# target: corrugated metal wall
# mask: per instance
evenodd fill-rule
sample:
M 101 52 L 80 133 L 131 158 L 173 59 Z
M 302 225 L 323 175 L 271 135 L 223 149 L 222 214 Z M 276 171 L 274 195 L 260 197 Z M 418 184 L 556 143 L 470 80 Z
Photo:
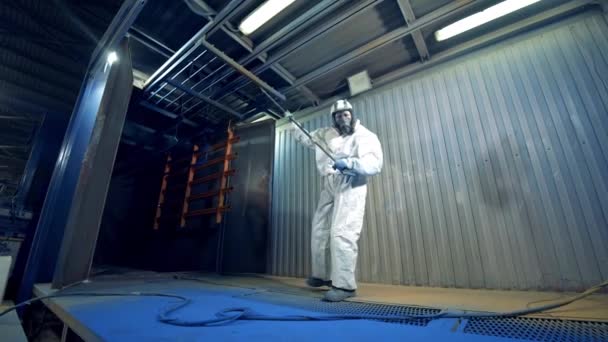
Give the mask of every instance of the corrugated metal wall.
M 604 15 L 592 13 L 527 36 L 503 43 L 353 99 L 355 110 L 362 123 L 378 134 L 384 148 L 385 164 L 382 174 L 371 181 L 364 229 L 360 243 L 358 279 L 365 282 L 450 287 L 481 288 L 578 290 L 608 278 L 608 28 Z M 273 216 L 270 253 L 270 273 L 277 275 L 306 277 L 310 270 L 310 223 L 320 189 L 320 178 L 315 170 L 312 151 L 299 146 L 284 130 L 285 126 L 278 128 L 276 136 L 273 195 Z M 327 107 L 303 120 L 309 130 L 330 124 Z

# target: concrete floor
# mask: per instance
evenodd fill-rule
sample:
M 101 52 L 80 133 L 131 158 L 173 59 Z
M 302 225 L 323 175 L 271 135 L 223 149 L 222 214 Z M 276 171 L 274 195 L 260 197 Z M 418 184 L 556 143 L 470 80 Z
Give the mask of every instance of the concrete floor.
M 27 341 L 27 339 L 19 319 L 16 312 L 12 311 L 3 316 L 0 317 L 0 332 L 1 340 L 14 342 Z M 5 301 L 0 304 L 0 312 L 14 305 L 11 301 Z

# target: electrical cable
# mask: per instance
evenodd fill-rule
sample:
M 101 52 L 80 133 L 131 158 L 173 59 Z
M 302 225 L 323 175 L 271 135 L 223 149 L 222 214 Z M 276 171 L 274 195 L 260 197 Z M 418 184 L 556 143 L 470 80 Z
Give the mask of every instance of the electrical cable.
M 608 281 L 604 281 L 604 282 L 592 287 L 580 294 L 563 300 L 556 303 L 544 305 L 539 307 L 533 308 L 522 309 L 504 313 L 486 313 L 482 312 L 468 313 L 465 311 L 456 311 L 448 310 L 446 317 L 455 318 L 488 318 L 511 317 L 533 314 L 550 310 L 567 305 L 573 302 L 586 297 L 598 291 L 603 288 L 608 286 Z M 453 315 L 456 317 L 449 317 Z
M 336 161 L 335 157 L 324 147 L 318 142 L 314 138 L 298 121 L 293 118 L 289 111 L 284 108 L 264 89 L 260 87 L 260 89 L 273 103 L 277 107 L 283 112 L 286 118 L 295 125 L 323 152 L 335 163 Z M 274 119 L 280 119 L 279 117 Z
M 161 293 L 131 292 L 118 293 L 108 292 L 68 292 L 66 293 L 56 293 L 49 295 L 32 298 L 4 310 L 0 313 L 0 317 L 12 311 L 38 301 L 55 298 L 68 297 L 114 297 L 129 296 L 152 297 L 163 297 L 179 299 L 185 303 L 190 303 L 189 299 L 185 297 L 177 295 Z
M 608 286 L 608 280 L 580 294 L 556 303 L 535 308 L 525 309 L 502 313 L 490 312 L 473 312 L 445 309 L 436 314 L 428 315 L 310 315 L 264 315 L 245 307 L 227 308 L 216 313 L 216 318 L 201 320 L 184 320 L 170 315 L 191 304 L 192 300 L 180 295 L 152 292 L 148 293 L 144 292 L 109 293 L 101 292 L 81 292 L 59 293 L 30 299 L 0 312 L 0 317 L 16 309 L 40 300 L 63 297 L 79 296 L 90 297 L 117 296 L 161 297 L 179 299 L 180 302 L 169 305 L 157 315 L 157 320 L 162 323 L 171 325 L 187 327 L 206 326 L 217 326 L 226 325 L 239 320 L 284 321 L 321 321 L 344 320 L 370 320 L 395 321 L 447 318 L 497 318 L 512 317 L 533 314 L 561 307 L 588 296 Z

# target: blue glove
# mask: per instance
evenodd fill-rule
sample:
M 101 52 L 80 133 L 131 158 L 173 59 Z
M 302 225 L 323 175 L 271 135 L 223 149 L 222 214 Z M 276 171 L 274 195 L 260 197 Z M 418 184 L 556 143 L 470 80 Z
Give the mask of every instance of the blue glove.
M 351 163 L 346 159 L 340 159 L 336 160 L 333 166 L 333 168 L 338 170 L 342 172 L 342 171 L 353 168 L 352 167 L 352 163 Z

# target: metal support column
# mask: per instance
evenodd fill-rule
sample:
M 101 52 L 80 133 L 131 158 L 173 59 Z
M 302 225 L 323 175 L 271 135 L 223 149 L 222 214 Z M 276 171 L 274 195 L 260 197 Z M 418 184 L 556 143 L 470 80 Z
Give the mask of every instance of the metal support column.
M 54 271 L 52 264 L 58 257 L 60 245 L 70 218 L 74 216 L 73 204 L 83 198 L 77 198 L 77 194 L 82 195 L 88 187 L 98 182 L 105 185 L 106 191 L 109 179 L 99 180 L 95 178 L 96 174 L 91 167 L 91 160 L 105 159 L 94 164 L 110 174 L 115 155 L 98 146 L 100 138 L 106 138 L 108 132 L 102 128 L 104 119 L 111 121 L 113 126 L 107 130 L 114 134 L 107 140 L 115 139 L 117 147 L 123 125 L 112 118 L 123 116 L 127 106 L 107 114 L 108 97 L 117 92 L 107 83 L 116 82 L 127 73 L 131 79 L 130 58 L 125 53 L 126 45 L 122 46 L 118 62 L 111 66 L 107 64 L 107 52 L 117 48 L 135 19 L 145 4 L 146 0 L 125 0 L 92 55 L 83 84 L 70 121 L 55 167 L 49 188 L 45 199 L 28 258 L 17 301 L 27 300 L 31 296 L 33 284 L 37 282 L 47 282 L 52 279 Z M 96 241 L 99 225 L 90 224 L 77 227 L 85 233 L 85 241 L 74 241 L 84 248 L 90 246 L 86 242 Z M 83 264 L 89 264 L 89 260 L 73 259 L 69 259 L 70 267 L 80 270 Z M 101 212 L 105 199 L 105 192 L 99 191 L 104 194 L 95 207 Z M 55 285 L 61 285 L 73 278 L 62 277 Z M 62 267 L 67 266 L 65 255 L 58 265 Z M 121 98 L 111 100 L 119 102 L 130 97 L 122 94 Z M 127 91 L 131 91 L 131 82 Z M 49 264 L 42 267 L 43 262 Z M 82 279 L 80 273 L 77 279 Z M 128 68 L 128 73 L 123 72 Z M 72 232 L 76 227 L 72 226 Z
M 133 79 L 131 61 L 127 39 L 125 39 L 117 51 L 120 61 L 111 67 L 101 97 L 96 114 L 96 119 L 91 137 L 85 154 L 86 158 L 81 163 L 77 182 L 53 278 L 53 287 L 58 288 L 87 278 L 91 267 L 104 208 L 115 159 L 119 144 L 131 96 Z

